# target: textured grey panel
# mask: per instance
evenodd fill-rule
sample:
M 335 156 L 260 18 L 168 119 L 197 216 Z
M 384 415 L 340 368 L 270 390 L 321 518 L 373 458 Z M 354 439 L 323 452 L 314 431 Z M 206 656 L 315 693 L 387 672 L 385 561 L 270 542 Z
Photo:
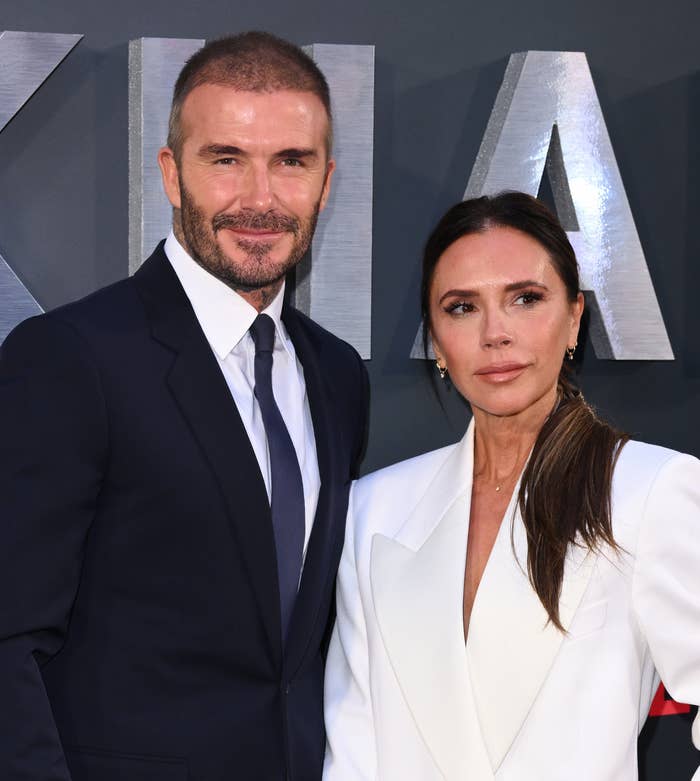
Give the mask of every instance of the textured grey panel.
M 5 31 L 0 33 L 0 132 L 16 114 L 22 106 L 41 85 L 81 39 L 83 35 Z
M 578 255 L 582 283 L 592 310 L 590 335 L 598 358 L 649 360 L 674 359 L 672 352 L 585 54 L 572 52 L 529 52 L 512 54 L 465 193 L 465 199 L 512 188 L 537 195 L 546 165 L 559 216 Z M 414 346 L 412 357 L 424 357 Z
M 130 42 L 129 47 L 129 270 L 132 274 L 151 252 L 159 240 L 167 235 L 171 224 L 171 207 L 162 189 L 160 172 L 157 162 L 157 152 L 166 142 L 168 121 L 173 88 L 178 75 L 186 60 L 205 43 L 202 39 L 141 38 Z
M 41 313 L 43 310 L 31 295 L 2 257 L 0 255 L 0 343 L 4 340 L 8 333 L 21 321 L 31 316 Z
M 296 303 L 314 319 L 336 335 L 352 344 L 364 359 L 371 358 L 371 300 L 374 111 L 374 46 L 315 44 L 306 49 L 324 73 L 330 85 L 334 118 L 334 155 L 337 165 L 329 201 L 320 218 L 312 246 L 312 264 L 306 258 L 297 271 Z
M 27 101 L 83 37 L 78 34 L 60 34 L 4 31 L 0 33 L 0 132 L 5 127 Z M 28 317 L 42 312 L 41 308 L 4 259 L 0 255 L 0 341 L 1 343 L 14 326 Z

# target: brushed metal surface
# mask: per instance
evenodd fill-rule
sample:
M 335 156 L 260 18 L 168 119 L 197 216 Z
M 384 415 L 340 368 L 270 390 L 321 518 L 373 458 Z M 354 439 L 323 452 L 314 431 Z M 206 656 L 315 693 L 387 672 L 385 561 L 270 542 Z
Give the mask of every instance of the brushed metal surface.
M 673 360 L 673 354 L 585 54 L 578 52 L 529 52 L 512 54 L 466 189 L 465 198 L 497 193 L 505 189 L 521 190 L 536 196 L 546 167 L 559 217 L 577 254 L 581 275 L 581 284 L 591 311 L 590 335 L 597 357 L 621 360 Z M 424 357 L 417 338 L 411 356 Z
M 0 133 L 26 102 L 79 42 L 83 36 L 78 34 L 63 34 L 4 31 L 0 34 Z M 42 309 L 0 254 L 0 344 L 17 324 L 28 317 L 41 313 Z
M 64 34 L 4 31 L 0 33 L 0 132 L 31 96 L 44 82 L 61 62 L 79 42 L 83 36 L 79 34 Z
M 172 213 L 170 204 L 163 191 L 160 172 L 157 162 L 157 152 L 166 142 L 170 108 L 175 81 L 187 59 L 205 43 L 204 39 L 142 38 L 129 42 L 129 119 L 128 124 L 129 146 L 129 272 L 133 273 L 170 229 Z
M 43 310 L 19 279 L 0 254 L 0 344 L 12 329 L 24 319 L 41 313 Z
M 337 164 L 327 208 L 321 214 L 312 244 L 311 259 L 307 256 L 298 267 L 294 302 L 313 319 L 338 336 L 353 345 L 364 359 L 371 359 L 371 306 L 374 109 L 374 46 L 357 45 L 313 44 L 305 49 L 325 74 L 330 87 L 334 120 L 334 156 Z

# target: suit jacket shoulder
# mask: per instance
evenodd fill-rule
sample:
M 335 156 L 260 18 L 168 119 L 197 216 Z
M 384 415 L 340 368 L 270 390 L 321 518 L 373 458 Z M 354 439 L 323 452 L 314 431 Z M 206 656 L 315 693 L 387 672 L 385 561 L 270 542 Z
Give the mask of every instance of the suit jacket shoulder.
M 458 446 L 454 444 L 409 458 L 378 470 L 363 477 L 354 484 L 351 497 L 351 509 L 349 520 L 354 526 L 354 533 L 356 541 L 378 532 L 391 536 L 400 528 L 429 489 L 436 475 Z
M 323 388 L 323 395 L 332 405 L 332 416 L 337 421 L 345 421 L 345 429 L 349 424 L 347 444 L 351 451 L 351 477 L 357 476 L 366 445 L 367 438 L 369 395 L 369 379 L 364 363 L 354 348 L 291 306 L 285 304 L 282 317 L 296 350 L 297 356 L 303 366 L 308 388 L 311 381 L 311 391 L 315 387 L 317 391 Z M 311 394 L 310 398 L 313 414 L 313 399 Z
M 329 331 L 296 308 L 290 305 L 285 305 L 283 312 L 283 318 L 286 323 L 292 322 L 302 329 L 317 349 L 330 350 L 350 358 L 359 359 L 359 355 L 352 346 Z
M 698 472 L 700 462 L 693 456 L 660 446 L 632 440 L 625 444 L 621 450 L 613 473 L 612 496 L 613 521 L 616 526 L 622 523 L 638 523 L 644 517 L 646 508 L 656 492 L 669 492 L 671 483 L 678 480 L 685 480 L 684 473 Z M 674 500 L 670 495 L 666 500 L 670 503 Z

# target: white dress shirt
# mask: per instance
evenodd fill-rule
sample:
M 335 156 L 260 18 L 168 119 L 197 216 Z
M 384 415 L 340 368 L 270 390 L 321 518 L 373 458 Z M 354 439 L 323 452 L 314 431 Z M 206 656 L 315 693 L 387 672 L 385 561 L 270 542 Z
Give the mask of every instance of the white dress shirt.
M 254 395 L 254 368 L 255 346 L 248 330 L 259 313 L 246 300 L 195 262 L 182 247 L 171 231 L 165 243 L 165 252 L 193 308 L 198 321 L 216 357 L 239 413 L 256 456 L 270 499 L 271 495 L 271 477 L 269 453 L 264 425 L 258 403 Z M 281 320 L 284 286 L 264 312 L 275 322 L 275 338 L 272 374 L 273 393 L 294 445 L 302 476 L 305 508 L 305 528 L 304 551 L 305 555 L 314 519 L 320 487 L 320 479 L 313 427 L 302 365 L 297 358 L 293 344 Z

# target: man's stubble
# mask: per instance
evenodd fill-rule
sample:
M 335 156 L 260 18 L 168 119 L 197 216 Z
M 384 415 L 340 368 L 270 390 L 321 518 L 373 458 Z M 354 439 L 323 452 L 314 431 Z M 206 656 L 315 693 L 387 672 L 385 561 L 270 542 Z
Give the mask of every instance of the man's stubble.
M 174 231 L 177 238 L 196 262 L 215 277 L 239 293 L 249 293 L 268 290 L 272 295 L 264 295 L 271 300 L 279 289 L 286 274 L 297 265 L 307 251 L 313 237 L 320 210 L 320 198 L 315 205 L 311 216 L 305 220 L 271 211 L 264 213 L 242 210 L 232 213 L 219 213 L 209 220 L 181 181 L 180 188 L 181 208 L 174 210 Z M 235 242 L 244 259 L 238 260 L 230 257 L 222 249 L 216 239 L 216 235 L 221 229 L 243 229 L 281 231 L 292 234 L 293 242 L 289 254 L 283 260 L 273 261 L 269 258 L 275 243 L 240 238 Z

